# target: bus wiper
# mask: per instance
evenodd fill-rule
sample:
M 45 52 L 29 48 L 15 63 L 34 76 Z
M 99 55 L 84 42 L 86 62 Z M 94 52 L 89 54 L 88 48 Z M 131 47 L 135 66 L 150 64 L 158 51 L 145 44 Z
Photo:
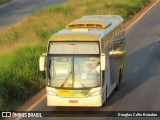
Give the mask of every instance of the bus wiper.
M 62 87 L 63 87 L 71 75 L 72 73 L 72 72 L 71 70 L 69 74 L 61 86 Z
M 75 79 L 75 75 L 76 77 L 75 72 L 74 74 L 71 70 L 69 74 L 61 86 L 62 88 L 64 86 L 71 75 L 72 73 L 73 77 L 72 75 L 73 79 L 72 77 L 73 80 L 72 85 L 74 88 Z M 86 86 L 78 79 L 77 79 L 80 84 L 84 87 Z
M 86 86 L 78 79 L 77 79 L 80 84 L 84 87 Z M 74 74 L 75 76 L 75 73 Z

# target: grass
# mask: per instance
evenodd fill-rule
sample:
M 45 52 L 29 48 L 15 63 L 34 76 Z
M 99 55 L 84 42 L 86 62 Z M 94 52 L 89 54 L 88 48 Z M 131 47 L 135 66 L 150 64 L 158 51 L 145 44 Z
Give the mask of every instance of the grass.
M 47 7 L 43 9 L 29 17 L 19 23 L 14 25 L 11 27 L 7 28 L 0 32 L 0 75 L 0 110 L 15 110 L 17 106 L 21 105 L 23 103 L 44 86 L 44 81 L 38 81 L 44 79 L 44 73 L 39 72 L 38 67 L 38 61 L 39 57 L 42 53 L 46 52 L 46 48 L 48 39 L 51 35 L 59 30 L 64 28 L 67 24 L 75 19 L 82 17 L 80 16 L 95 14 L 117 14 L 123 17 L 125 22 L 130 19 L 139 11 L 149 4 L 151 0 L 78 0 L 70 0 L 65 4 L 55 6 Z
M 13 0 L 0 0 L 0 5 L 2 5 L 11 1 Z
M 38 69 L 38 59 L 37 59 L 42 52 L 45 51 L 45 47 L 43 47 L 40 45 L 30 47 L 28 46 L 22 48 L 18 48 L 15 52 L 10 55 L 4 55 L 0 57 L 0 74 L 1 78 L 0 83 L 0 103 L 1 101 L 0 107 L 0 111 L 5 111 L 14 110 L 17 106 L 18 105 L 25 102 L 29 97 L 35 94 L 39 89 L 43 87 L 45 82 L 45 81 L 41 79 L 45 77 L 44 76 L 42 72 L 41 74 Z

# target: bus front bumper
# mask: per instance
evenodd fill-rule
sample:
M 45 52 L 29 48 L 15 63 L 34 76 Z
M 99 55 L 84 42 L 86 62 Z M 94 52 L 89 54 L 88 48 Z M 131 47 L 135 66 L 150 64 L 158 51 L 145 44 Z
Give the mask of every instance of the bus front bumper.
M 79 106 L 98 107 L 102 106 L 102 99 L 101 94 L 96 96 L 87 97 L 83 98 L 65 98 L 57 96 L 53 96 L 49 94 L 47 94 L 47 105 L 50 106 Z

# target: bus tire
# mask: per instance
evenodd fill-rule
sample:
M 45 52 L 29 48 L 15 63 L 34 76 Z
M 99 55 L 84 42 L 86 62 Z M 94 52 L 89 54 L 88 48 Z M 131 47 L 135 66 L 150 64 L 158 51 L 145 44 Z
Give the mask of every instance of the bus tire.
M 121 69 L 119 75 L 119 80 L 117 85 L 115 89 L 117 92 L 119 90 L 121 81 L 122 79 L 122 74 Z

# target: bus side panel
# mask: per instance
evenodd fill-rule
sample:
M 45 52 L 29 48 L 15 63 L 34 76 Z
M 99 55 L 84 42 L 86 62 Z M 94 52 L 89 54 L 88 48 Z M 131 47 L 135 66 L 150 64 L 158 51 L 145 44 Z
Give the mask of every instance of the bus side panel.
M 103 49 L 102 50 L 103 54 L 104 52 L 106 56 L 106 62 L 105 73 L 104 77 L 105 77 L 103 81 L 104 81 L 104 86 L 102 87 L 107 86 L 107 98 L 108 98 L 116 86 L 115 82 L 113 81 L 114 79 L 112 78 L 116 75 L 113 75 L 114 69 L 113 64 L 114 66 L 114 61 L 112 59 L 112 54 L 111 56 L 112 48 L 113 40 L 111 39 L 111 35 L 108 35 L 104 37 L 104 39 L 101 44 Z
M 123 28 L 122 24 L 117 30 L 115 34 L 118 36 L 115 36 L 113 47 L 113 48 L 115 52 L 114 59 L 115 57 L 116 69 L 116 74 L 117 72 L 116 77 L 117 77 L 116 81 L 116 85 L 117 84 L 121 81 L 119 81 L 120 77 L 119 79 L 120 69 L 122 73 L 121 73 L 123 77 L 123 73 L 125 72 L 126 66 L 126 46 L 125 37 L 125 33 L 123 29 Z
M 115 88 L 116 86 L 119 82 L 119 74 L 121 69 L 123 73 L 121 74 L 124 74 L 126 67 L 126 50 L 125 35 L 122 24 L 121 26 L 117 27 L 117 29 L 116 29 L 109 34 L 105 36 L 101 43 L 102 47 L 102 52 L 105 53 L 106 57 L 106 63 L 105 76 L 105 80 L 103 81 L 107 81 L 107 98 L 110 95 Z

